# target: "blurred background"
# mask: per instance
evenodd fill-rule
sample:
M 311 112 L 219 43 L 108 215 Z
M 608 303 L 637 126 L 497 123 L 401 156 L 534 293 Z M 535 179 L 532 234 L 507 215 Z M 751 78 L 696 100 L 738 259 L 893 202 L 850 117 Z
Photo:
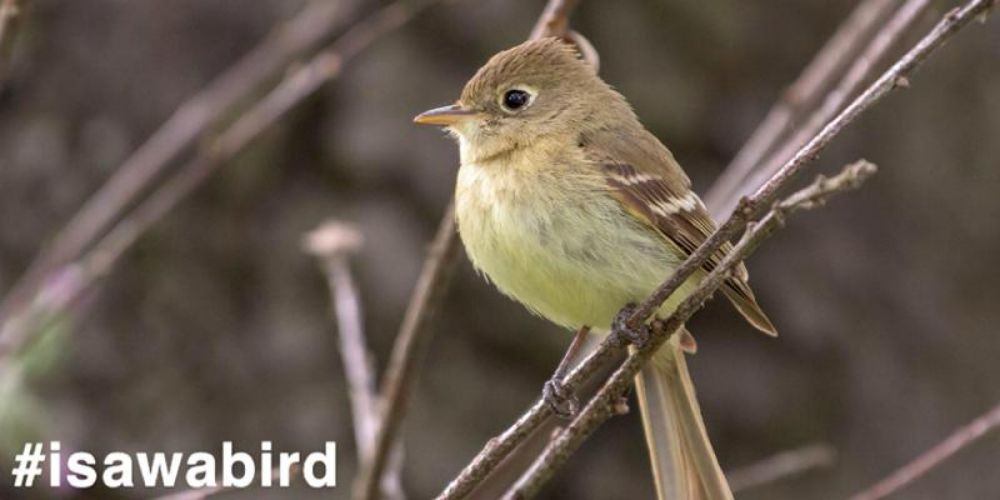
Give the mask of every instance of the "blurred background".
M 439 131 L 410 124 L 416 112 L 454 101 L 466 79 L 493 53 L 523 41 L 543 6 L 543 0 L 464 0 L 437 3 L 407 25 L 380 38 L 346 65 L 343 74 L 269 128 L 143 236 L 87 295 L 15 359 L 20 369 L 0 382 L 2 468 L 28 439 L 62 440 L 64 450 L 186 451 L 218 449 L 223 439 L 251 449 L 267 439 L 280 451 L 312 451 L 327 439 L 341 442 L 338 498 L 346 498 L 356 466 L 349 407 L 326 284 L 316 260 L 301 250 L 301 236 L 330 216 L 357 224 L 367 243 L 353 262 L 362 296 L 366 332 L 379 369 L 383 368 L 433 232 L 453 188 L 458 148 Z M 722 302 L 711 303 L 689 326 L 698 336 L 699 352 L 690 362 L 707 424 L 724 468 L 735 469 L 787 449 L 827 442 L 838 453 L 834 465 L 744 492 L 740 498 L 840 498 L 872 483 L 1000 401 L 1000 229 L 1000 31 L 994 21 L 971 26 L 930 59 L 906 90 L 893 95 L 840 136 L 806 177 L 864 156 L 882 169 L 862 190 L 837 198 L 828 208 L 797 217 L 748 262 L 757 296 L 783 334 L 776 340 L 755 334 Z M 129 155 L 181 104 L 306 5 L 303 0 L 87 0 L 32 0 L 26 5 L 0 98 L 0 292 L 8 291 L 34 257 Z M 613 3 L 585 1 L 572 22 L 602 53 L 602 76 L 630 99 L 644 123 L 672 149 L 701 193 L 709 187 L 774 102 L 851 10 L 855 2 L 627 0 Z M 434 326 L 434 336 L 403 432 L 407 451 L 404 484 L 411 498 L 431 498 L 483 445 L 533 403 L 571 337 L 506 299 L 475 274 L 464 256 Z M 604 425 L 545 490 L 544 499 L 652 498 L 653 491 L 636 411 Z M 1000 433 L 975 444 L 904 491 L 898 498 L 997 498 L 1000 494 Z M 125 498 L 148 496 L 146 491 L 13 490 L 5 473 L 0 498 Z M 330 492 L 249 490 L 234 498 L 301 498 Z M 915 34 L 924 33 L 951 3 L 938 1 L 918 24 Z M 351 15 L 367 13 L 385 2 L 367 1 Z

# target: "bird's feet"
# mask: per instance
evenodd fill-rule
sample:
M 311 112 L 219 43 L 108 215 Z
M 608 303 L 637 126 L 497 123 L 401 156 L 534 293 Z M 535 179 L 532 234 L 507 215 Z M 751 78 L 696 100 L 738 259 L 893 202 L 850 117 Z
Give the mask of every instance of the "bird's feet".
M 629 303 L 620 310 L 616 315 L 612 323 L 611 335 L 623 346 L 632 345 L 640 349 L 644 347 L 649 341 L 651 334 L 651 329 L 647 324 L 643 324 L 637 328 L 633 328 L 628 325 L 628 320 L 637 308 L 636 303 Z
M 552 410 L 556 416 L 566 419 L 572 418 L 577 412 L 579 407 L 579 402 L 575 395 L 564 386 L 561 378 L 553 377 L 544 384 L 543 389 L 543 398 L 545 402 Z

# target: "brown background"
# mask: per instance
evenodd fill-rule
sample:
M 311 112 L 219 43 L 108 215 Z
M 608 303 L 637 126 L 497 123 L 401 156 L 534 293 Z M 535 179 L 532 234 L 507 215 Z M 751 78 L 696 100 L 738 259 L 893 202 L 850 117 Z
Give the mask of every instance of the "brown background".
M 86 303 L 78 320 L 21 357 L 28 368 L 25 384 L 5 388 L 0 433 L 4 461 L 29 438 L 62 439 L 64 450 L 214 450 L 224 438 L 248 447 L 270 438 L 278 449 L 309 451 L 331 438 L 341 442 L 341 485 L 333 496 L 344 499 L 355 467 L 346 395 L 324 281 L 313 260 L 299 250 L 300 235 L 331 215 L 360 224 L 368 245 L 356 262 L 372 349 L 382 367 L 435 225 L 452 189 L 457 150 L 439 131 L 410 125 L 415 112 L 454 100 L 463 83 L 490 54 L 523 40 L 541 8 L 542 1 L 467 0 L 443 3 L 359 56 L 337 80 L 269 131 L 142 239 Z M 748 262 L 759 298 L 784 335 L 775 341 L 753 333 L 728 308 L 714 303 L 692 322 L 701 350 L 691 363 L 708 425 L 724 467 L 735 468 L 791 447 L 828 442 L 840 455 L 834 467 L 745 492 L 741 498 L 840 498 L 878 479 L 1000 400 L 1000 266 L 1000 32 L 995 21 L 963 32 L 923 68 L 909 90 L 894 95 L 841 136 L 811 171 L 828 171 L 862 156 L 883 168 L 863 190 L 840 198 L 828 208 L 798 218 Z M 172 0 L 32 1 L 14 59 L 12 80 L 0 96 L 0 291 L 7 289 L 39 248 L 122 161 L 181 103 L 259 41 L 275 23 L 298 12 L 302 1 Z M 850 10 L 853 2 L 632 0 L 585 3 L 573 23 L 603 54 L 602 74 L 631 100 L 645 124 L 670 146 L 703 193 L 773 103 Z M 500 296 L 472 271 L 465 259 L 447 297 L 405 432 L 408 459 L 405 480 L 413 499 L 431 497 L 481 446 L 531 404 L 570 337 Z M 653 493 L 635 413 L 605 425 L 546 490 L 545 498 L 647 498 Z M 908 488 L 899 498 L 996 498 L 1000 493 L 1000 435 L 993 434 Z M 137 491 L 92 491 L 81 498 L 141 497 Z M 949 4 L 939 2 L 917 31 L 924 32 Z M 237 498 L 273 497 L 277 492 L 248 491 Z

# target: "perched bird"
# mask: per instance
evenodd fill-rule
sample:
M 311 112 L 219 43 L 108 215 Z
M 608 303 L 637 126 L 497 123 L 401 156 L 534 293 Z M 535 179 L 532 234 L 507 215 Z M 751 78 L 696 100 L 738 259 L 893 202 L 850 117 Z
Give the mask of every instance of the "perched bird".
M 606 334 L 621 307 L 642 300 L 712 233 L 716 226 L 670 151 L 643 127 L 625 98 L 602 80 L 571 46 L 556 37 L 530 41 L 493 56 L 467 83 L 457 103 L 419 114 L 416 123 L 443 125 L 459 141 L 461 161 L 455 192 L 455 209 L 460 236 L 472 263 L 502 291 L 536 313 L 560 325 L 576 330 L 588 326 Z M 705 431 L 682 351 L 694 349 L 691 335 L 684 331 L 676 333 L 635 380 L 659 499 L 723 499 L 733 497 Z M 773 335 L 776 329 L 754 300 L 743 265 L 721 290 L 754 327 Z M 697 273 L 659 309 L 658 314 L 668 316 L 706 273 Z M 704 268 L 709 271 L 730 249 L 726 246 Z

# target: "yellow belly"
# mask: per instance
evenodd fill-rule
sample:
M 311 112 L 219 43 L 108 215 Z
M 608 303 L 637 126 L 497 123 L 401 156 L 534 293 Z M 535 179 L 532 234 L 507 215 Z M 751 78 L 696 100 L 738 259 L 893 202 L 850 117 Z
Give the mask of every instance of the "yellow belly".
M 585 325 L 606 330 L 619 309 L 627 303 L 642 301 L 678 264 L 678 257 L 670 252 L 662 237 L 624 211 L 618 201 L 608 195 L 601 180 L 564 169 L 528 172 L 499 166 L 470 164 L 460 167 L 456 189 L 456 214 L 461 237 L 472 263 L 502 291 L 545 318 L 571 329 Z M 674 304 L 667 304 L 660 313 L 672 310 Z

